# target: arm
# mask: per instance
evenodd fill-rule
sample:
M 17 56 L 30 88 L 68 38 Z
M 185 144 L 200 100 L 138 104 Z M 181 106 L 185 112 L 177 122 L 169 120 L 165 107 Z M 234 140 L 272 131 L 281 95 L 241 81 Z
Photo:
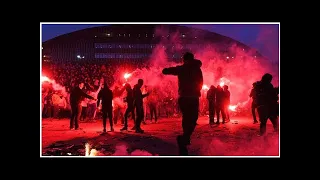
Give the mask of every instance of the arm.
M 63 99 L 64 109 L 66 109 L 67 105 L 66 98 Z
M 149 93 L 145 93 L 147 94 L 143 94 L 142 97 L 143 98 L 147 97 L 148 95 L 149 97 Z
M 252 88 L 249 96 L 249 97 L 253 97 L 253 90 Z
M 97 107 L 99 107 L 100 103 L 101 95 L 101 91 L 99 91 L 98 96 L 97 100 L 98 98 L 97 103 Z
M 177 67 L 164 68 L 162 71 L 163 74 L 168 75 L 178 75 L 179 71 L 178 65 Z
M 95 92 L 100 92 L 100 91 L 102 87 L 102 85 L 100 83 L 98 90 Z
M 81 96 L 85 96 L 83 97 L 90 99 L 96 99 L 88 95 L 81 90 Z

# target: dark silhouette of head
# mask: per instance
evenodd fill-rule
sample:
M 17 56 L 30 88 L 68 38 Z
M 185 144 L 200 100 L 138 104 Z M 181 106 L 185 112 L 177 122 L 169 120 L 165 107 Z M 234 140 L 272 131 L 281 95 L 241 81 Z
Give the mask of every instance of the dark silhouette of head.
M 267 73 L 263 75 L 261 81 L 264 83 L 271 83 L 273 76 L 271 74 Z
M 186 52 L 183 56 L 183 61 L 184 63 L 194 60 L 194 54 L 190 52 Z
M 215 87 L 216 86 L 212 85 L 211 84 L 210 89 L 215 89 Z
M 224 85 L 223 88 L 225 91 L 228 90 L 228 86 L 226 85 Z
M 251 85 L 254 87 L 256 86 L 257 82 L 255 82 Z
M 143 79 L 139 79 L 138 82 L 139 87 L 141 88 L 143 85 Z
M 131 85 L 128 83 L 126 83 L 125 86 L 125 88 L 127 91 L 131 89 Z

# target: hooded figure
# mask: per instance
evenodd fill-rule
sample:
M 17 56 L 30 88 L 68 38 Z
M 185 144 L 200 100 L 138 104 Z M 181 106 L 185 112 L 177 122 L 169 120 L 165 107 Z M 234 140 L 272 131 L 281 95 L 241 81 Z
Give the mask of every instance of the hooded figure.
M 257 108 L 260 121 L 260 135 L 264 135 L 266 132 L 266 124 L 268 119 L 270 119 L 273 125 L 275 131 L 278 131 L 277 112 L 276 113 L 277 98 L 277 94 L 272 84 L 271 85 L 272 78 L 273 78 L 271 74 L 267 73 L 263 75 L 261 81 L 257 82 L 257 83 L 254 88 L 255 93 L 256 97 Z
M 162 73 L 166 75 L 174 75 L 178 77 L 178 84 L 179 88 L 178 92 L 179 96 L 178 102 L 183 116 L 182 121 L 183 135 L 177 136 L 177 142 L 179 147 L 179 151 L 180 155 L 188 155 L 188 151 L 186 146 L 190 144 L 190 138 L 196 126 L 197 121 L 198 117 L 199 103 L 199 98 L 201 95 L 201 91 L 203 84 L 203 77 L 202 72 L 200 68 L 202 65 L 201 61 L 194 59 L 194 55 L 190 52 L 186 52 L 183 57 L 183 65 L 163 69 Z

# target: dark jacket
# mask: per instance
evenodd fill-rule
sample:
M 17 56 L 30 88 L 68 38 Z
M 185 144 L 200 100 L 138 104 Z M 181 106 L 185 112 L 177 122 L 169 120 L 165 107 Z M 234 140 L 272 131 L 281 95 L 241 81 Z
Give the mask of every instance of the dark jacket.
M 214 88 L 210 88 L 207 92 L 207 99 L 210 101 L 215 102 L 216 96 L 216 89 Z
M 258 106 L 265 105 L 269 106 L 269 105 L 273 106 L 276 102 L 277 104 L 277 94 L 275 90 L 274 89 L 273 85 L 270 83 L 264 83 L 266 82 L 259 81 L 256 85 L 254 89 L 256 97 L 256 102 Z
M 179 94 L 180 97 L 200 97 L 201 95 L 201 91 L 203 83 L 203 77 L 202 72 L 200 68 L 202 64 L 200 60 L 192 60 L 180 66 L 172 67 L 163 69 L 162 73 L 166 75 L 173 75 L 178 76 Z
M 229 105 L 230 103 L 230 92 L 231 91 L 227 90 L 222 91 L 224 92 L 224 103 L 225 105 Z
M 104 88 L 99 91 L 98 96 L 97 107 L 99 107 L 100 103 L 100 99 L 102 102 L 101 101 L 102 106 L 102 109 L 111 108 L 112 108 L 113 93 L 112 92 L 109 88 Z
M 79 87 L 76 87 L 71 91 L 70 96 L 70 104 L 72 105 L 76 105 L 80 104 L 82 99 L 85 98 L 94 99 L 94 98 L 88 95 L 82 91 Z
M 127 104 L 133 104 L 133 99 L 134 101 L 133 96 L 133 90 L 130 88 L 125 91 L 127 91 L 127 95 L 125 99 L 125 102 L 127 102 Z
M 149 95 L 147 94 L 142 94 L 141 90 L 138 84 L 136 84 L 133 89 L 133 94 L 134 104 L 137 105 L 143 105 L 143 98 L 144 98 Z

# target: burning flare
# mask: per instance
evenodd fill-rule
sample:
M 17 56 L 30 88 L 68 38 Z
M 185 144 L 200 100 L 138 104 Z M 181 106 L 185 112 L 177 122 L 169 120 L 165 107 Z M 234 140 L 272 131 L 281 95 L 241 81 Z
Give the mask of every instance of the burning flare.
M 202 90 L 209 90 L 209 87 L 207 85 L 203 85 L 202 88 Z
M 96 149 L 91 149 L 90 151 L 90 145 L 91 144 L 87 143 L 85 145 L 85 156 L 97 156 L 98 152 Z
M 49 78 L 45 76 L 41 76 L 40 79 L 41 83 L 44 83 L 42 82 L 48 81 L 49 83 L 50 79 Z
M 125 72 L 124 77 L 126 80 L 130 77 L 131 77 L 131 74 L 127 73 L 126 74 Z
M 234 111 L 236 111 L 237 106 L 235 105 L 230 105 L 229 108 L 229 110 Z

